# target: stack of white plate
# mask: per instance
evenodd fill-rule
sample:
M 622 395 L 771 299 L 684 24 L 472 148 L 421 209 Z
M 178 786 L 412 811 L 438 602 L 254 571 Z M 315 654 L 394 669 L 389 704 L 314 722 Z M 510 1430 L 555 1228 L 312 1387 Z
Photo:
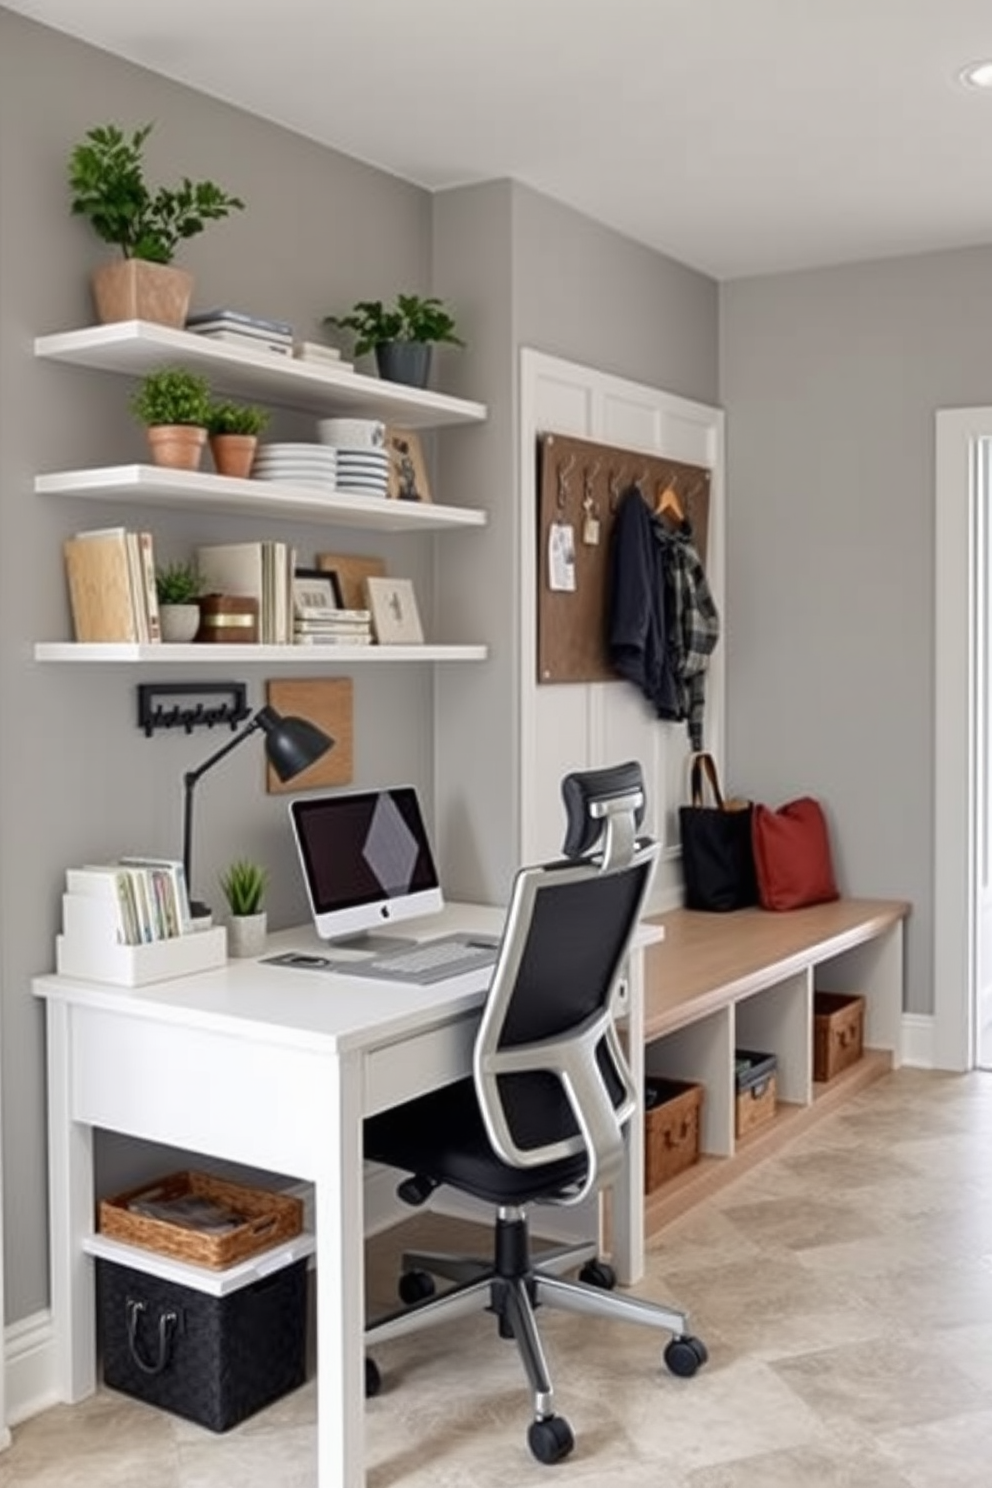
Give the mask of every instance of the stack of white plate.
M 389 476 L 389 455 L 387 451 L 366 447 L 340 447 L 336 447 L 338 489 L 350 493 L 383 496 L 387 495 Z
M 337 455 L 334 449 L 322 443 L 267 443 L 259 448 L 252 467 L 252 475 L 257 478 L 292 485 L 334 490 L 337 483 Z

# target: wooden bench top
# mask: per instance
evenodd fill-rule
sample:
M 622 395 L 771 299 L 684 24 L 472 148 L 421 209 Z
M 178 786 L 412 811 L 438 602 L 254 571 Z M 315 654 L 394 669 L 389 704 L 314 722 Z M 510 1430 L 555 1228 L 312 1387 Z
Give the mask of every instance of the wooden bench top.
M 880 936 L 910 913 L 910 905 L 903 901 L 846 898 L 782 913 L 751 908 L 722 914 L 676 909 L 648 918 L 665 929 L 665 940 L 645 948 L 645 1035 L 648 1040 L 824 960 Z

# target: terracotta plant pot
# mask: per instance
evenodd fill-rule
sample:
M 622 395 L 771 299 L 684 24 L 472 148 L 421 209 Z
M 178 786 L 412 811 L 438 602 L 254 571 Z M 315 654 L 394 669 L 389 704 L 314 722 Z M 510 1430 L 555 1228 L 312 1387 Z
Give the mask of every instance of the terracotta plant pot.
M 209 442 L 214 463 L 218 474 L 241 478 L 250 477 L 258 441 L 257 436 L 230 433 L 210 435 Z
M 135 319 L 184 328 L 193 289 L 193 276 L 185 270 L 137 259 L 121 259 L 106 263 L 94 270 L 91 276 L 91 285 L 97 317 L 101 324 Z
M 160 466 L 196 471 L 199 467 L 207 436 L 205 427 L 192 425 L 151 425 L 146 429 L 153 463 Z

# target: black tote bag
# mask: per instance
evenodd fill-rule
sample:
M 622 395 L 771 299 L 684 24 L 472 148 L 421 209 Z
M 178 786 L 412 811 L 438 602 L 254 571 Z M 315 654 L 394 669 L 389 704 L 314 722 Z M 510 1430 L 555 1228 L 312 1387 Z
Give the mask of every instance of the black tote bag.
M 716 764 L 708 752 L 693 754 L 690 769 L 690 804 L 679 809 L 686 908 L 697 910 L 723 912 L 758 904 L 758 890 L 752 841 L 752 804 L 740 800 L 726 801 L 721 792 Z M 715 805 L 703 805 L 703 777 L 708 781 Z

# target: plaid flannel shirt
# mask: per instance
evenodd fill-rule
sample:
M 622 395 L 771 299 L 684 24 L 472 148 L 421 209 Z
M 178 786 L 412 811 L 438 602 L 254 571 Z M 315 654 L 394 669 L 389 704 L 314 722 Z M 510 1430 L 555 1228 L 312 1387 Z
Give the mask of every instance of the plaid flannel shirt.
M 667 636 L 677 686 L 680 694 L 681 714 L 687 721 L 691 747 L 695 752 L 703 749 L 703 724 L 705 701 L 705 675 L 709 660 L 719 638 L 720 625 L 717 611 L 703 566 L 695 548 L 690 524 L 684 521 L 677 530 L 666 530 L 659 521 L 656 531 L 663 550 L 666 611 L 670 619 Z

